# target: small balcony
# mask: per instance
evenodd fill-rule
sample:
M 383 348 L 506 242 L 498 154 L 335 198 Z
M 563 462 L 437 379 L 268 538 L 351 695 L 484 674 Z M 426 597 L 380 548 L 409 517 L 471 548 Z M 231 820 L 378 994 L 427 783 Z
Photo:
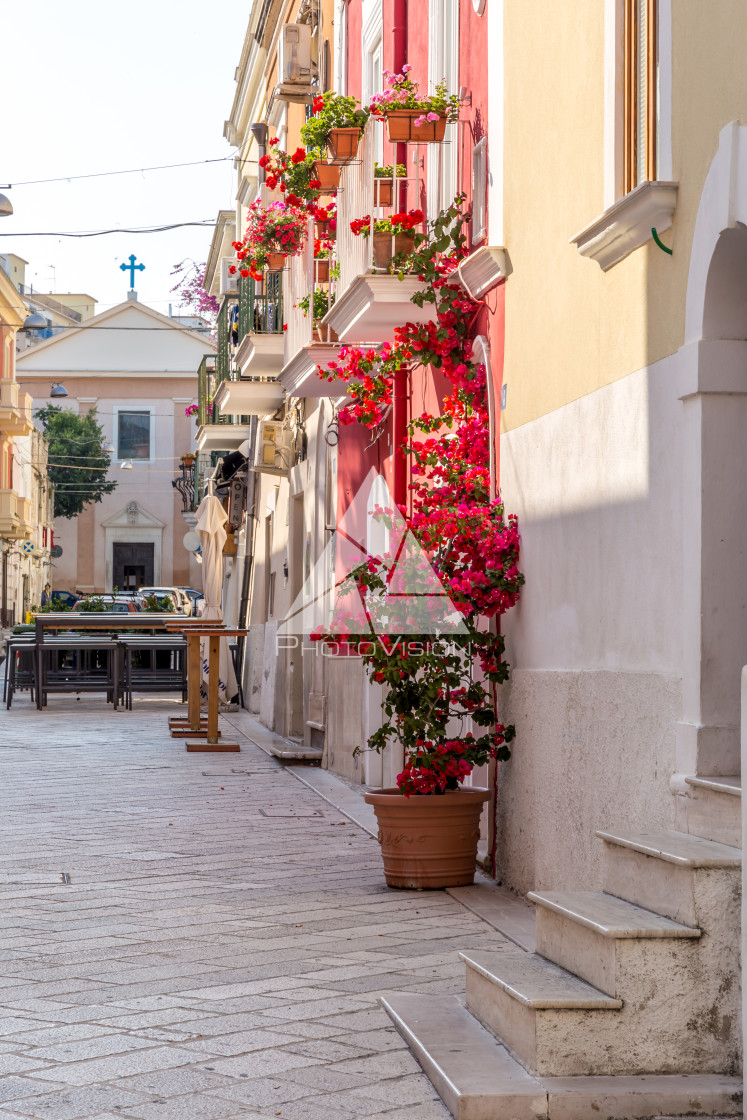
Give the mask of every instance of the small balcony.
M 33 398 L 28 394 L 19 390 L 18 384 L 14 379 L 4 378 L 0 380 L 0 430 L 3 434 L 14 435 L 27 435 L 34 431 L 32 419 L 32 412 Z
M 318 366 L 324 366 L 337 357 L 341 344 L 331 341 L 332 333 L 327 327 L 316 328 L 314 322 L 314 308 L 318 301 L 316 297 L 321 293 L 326 304 L 331 301 L 331 289 L 327 267 L 325 280 L 321 279 L 321 271 L 313 256 L 314 232 L 311 223 L 303 253 L 289 259 L 286 270 L 287 312 L 287 329 L 285 333 L 284 363 L 278 380 L 290 397 L 326 397 L 345 396 L 343 383 L 327 382 L 318 376 Z
M 435 320 L 435 306 L 427 303 L 421 308 L 410 302 L 411 296 L 425 287 L 416 277 L 405 275 L 402 280 L 388 272 L 388 260 L 398 249 L 394 237 L 390 239 L 391 251 L 387 252 L 387 244 L 380 245 L 381 237 L 372 230 L 368 237 L 353 234 L 350 223 L 367 215 L 374 221 L 403 209 L 426 209 L 425 182 L 420 171 L 420 159 L 409 165 L 415 169 L 415 174 L 388 180 L 374 177 L 375 129 L 383 127 L 376 120 L 369 120 L 360 142 L 357 159 L 341 167 L 340 188 L 337 197 L 337 230 L 336 253 L 339 264 L 339 276 L 333 287 L 336 299 L 322 323 L 333 330 L 341 342 L 351 344 L 374 344 L 392 340 L 394 327 L 406 321 L 417 324 Z M 384 183 L 389 188 L 385 195 L 382 189 Z
M 20 496 L 14 489 L 0 489 L 0 537 L 15 539 L 28 539 L 33 532 L 31 504 L 30 500 Z
M 251 435 L 251 422 L 249 416 L 231 416 L 222 414 L 214 399 L 219 387 L 226 378 L 218 379 L 219 371 L 228 370 L 228 358 L 226 345 L 226 360 L 221 364 L 220 332 L 218 354 L 205 355 L 198 370 L 198 418 L 197 445 L 200 452 L 219 450 L 224 451 L 236 450 Z
M 284 345 L 282 272 L 265 274 L 263 281 L 259 282 L 249 277 L 240 279 L 238 301 L 229 330 L 229 350 L 231 357 L 226 376 L 221 379 L 217 377 L 213 403 L 220 422 L 228 418 L 272 415 L 281 405 L 286 394 L 276 378 L 282 366 Z

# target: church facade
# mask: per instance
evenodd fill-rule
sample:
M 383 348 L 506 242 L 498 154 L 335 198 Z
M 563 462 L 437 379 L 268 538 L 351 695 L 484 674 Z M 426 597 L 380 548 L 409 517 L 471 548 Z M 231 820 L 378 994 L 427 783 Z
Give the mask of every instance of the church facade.
M 209 337 L 136 301 L 133 292 L 128 300 L 86 321 L 79 329 L 63 332 L 17 357 L 18 384 L 33 397 L 34 409 L 53 403 L 81 414 L 95 408 L 104 433 L 104 445 L 112 449 L 109 478 L 117 482 L 117 490 L 88 505 L 78 517 L 55 521 L 55 541 L 63 554 L 53 561 L 51 581 L 54 589 L 92 593 L 150 585 L 201 586 L 199 568 L 182 543 L 186 529 L 181 496 L 170 484 L 179 471 L 179 457 L 194 450 L 194 422 L 184 411 L 197 400 L 197 370 L 204 354 L 215 350 Z M 68 398 L 50 400 L 51 385 L 63 384 Z

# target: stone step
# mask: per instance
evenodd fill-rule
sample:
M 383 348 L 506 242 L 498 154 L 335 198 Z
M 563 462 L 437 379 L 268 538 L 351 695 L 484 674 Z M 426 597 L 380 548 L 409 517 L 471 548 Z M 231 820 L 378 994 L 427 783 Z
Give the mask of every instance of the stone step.
M 732 1071 L 739 1059 L 740 994 L 733 975 L 738 975 L 739 956 L 724 944 L 722 929 L 739 926 L 739 893 L 733 888 L 727 906 L 714 918 L 718 929 L 701 941 L 700 930 L 603 892 L 532 892 L 529 897 L 537 904 L 537 952 L 577 975 L 601 991 L 624 1001 L 622 1010 L 614 1016 L 594 1015 L 594 1031 L 590 1038 L 588 1055 L 589 1067 L 584 1071 L 574 1066 L 563 1073 L 605 1075 L 688 1072 L 720 1073 Z
M 542 1120 L 547 1117 L 547 1095 L 544 1089 L 462 1005 L 455 996 L 436 996 L 405 993 L 393 993 L 382 997 L 380 1001 L 443 1101 L 456 1120 L 485 1120 L 500 1115 L 516 1120 Z
M 586 1073 L 605 1058 L 594 1054 L 594 1022 L 597 1017 L 589 1012 L 616 1012 L 622 1007 L 622 1002 L 603 993 L 584 981 L 542 957 L 507 946 L 497 951 L 473 950 L 459 953 L 466 966 L 466 1001 L 468 1010 L 485 1026 L 498 1036 L 532 1074 Z
M 692 776 L 684 778 L 690 791 L 689 796 L 676 798 L 678 827 L 691 834 L 729 845 L 740 847 L 742 834 L 741 819 L 741 776 L 720 777 Z
M 605 842 L 605 892 L 684 924 L 707 929 L 714 913 L 713 894 L 732 891 L 740 875 L 741 849 L 685 833 L 662 831 L 642 833 L 597 831 L 596 835 Z
M 732 1076 L 695 1074 L 691 1075 L 661 1075 L 645 1076 L 544 1078 L 541 1082 L 548 1093 L 548 1120 L 674 1120 L 697 1117 L 729 1118 L 742 1116 L 742 1078 Z
M 663 1117 L 741 1117 L 742 1079 L 719 1075 L 671 1075 L 603 1077 L 531 1077 L 498 1040 L 477 1023 L 456 997 L 390 993 L 380 1001 L 456 1120 L 594 1120 L 652 1120 Z

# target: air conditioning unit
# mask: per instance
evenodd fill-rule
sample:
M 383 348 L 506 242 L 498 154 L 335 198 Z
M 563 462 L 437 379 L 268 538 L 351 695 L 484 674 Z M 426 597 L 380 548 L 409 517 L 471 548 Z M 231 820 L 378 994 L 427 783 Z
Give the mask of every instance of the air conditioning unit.
M 262 421 L 259 426 L 259 433 L 255 466 L 257 470 L 272 473 L 287 473 L 293 465 L 292 434 L 280 421 Z
M 235 259 L 230 257 L 225 257 L 220 259 L 220 278 L 219 293 L 221 296 L 233 294 L 237 294 L 238 290 L 238 270 L 232 274 L 229 271 L 232 266 L 235 267 L 236 263 Z
M 311 27 L 305 24 L 285 24 L 282 29 L 278 53 L 278 71 L 280 83 L 309 85 L 312 79 L 311 42 Z

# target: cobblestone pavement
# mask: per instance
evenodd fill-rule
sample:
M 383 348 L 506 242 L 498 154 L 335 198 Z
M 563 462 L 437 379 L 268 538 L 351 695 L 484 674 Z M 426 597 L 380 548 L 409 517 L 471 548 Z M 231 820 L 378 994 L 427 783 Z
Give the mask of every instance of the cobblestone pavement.
M 462 992 L 464 975 L 456 950 L 496 944 L 499 934 L 445 893 L 398 892 L 385 888 L 377 842 L 246 738 L 240 754 L 189 754 L 166 733 L 166 715 L 176 707 L 166 700 L 136 701 L 134 712 L 114 712 L 99 698 L 53 697 L 42 714 L 20 695 L 9 713 L 0 707 L 0 1117 L 51 1120 L 138 1118 L 142 1120 L 219 1120 L 279 1117 L 288 1120 L 445 1120 L 446 1111 L 376 1001 L 385 991 Z

